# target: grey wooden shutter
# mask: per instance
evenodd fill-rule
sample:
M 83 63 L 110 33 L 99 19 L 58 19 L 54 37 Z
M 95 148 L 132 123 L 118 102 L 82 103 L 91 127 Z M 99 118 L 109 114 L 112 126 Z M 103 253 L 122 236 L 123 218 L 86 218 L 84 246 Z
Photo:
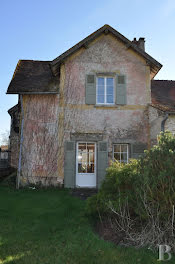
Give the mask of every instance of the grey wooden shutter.
M 116 104 L 120 104 L 122 105 L 126 104 L 126 76 L 124 75 L 117 75 L 116 78 Z
M 65 152 L 64 169 L 64 186 L 67 188 L 74 188 L 75 186 L 75 181 L 76 169 L 75 171 L 76 165 L 76 159 L 75 142 L 73 141 L 68 141 L 70 142 L 65 142 Z
M 87 76 L 86 74 L 86 86 L 85 101 L 86 104 L 96 104 L 96 76 L 92 74 L 88 74 Z
M 97 180 L 98 188 L 99 188 L 101 184 L 105 177 L 106 171 L 107 166 L 108 168 L 108 146 L 107 142 L 102 141 L 98 143 L 98 150 L 97 167 Z
M 143 142 L 139 142 L 137 143 L 131 144 L 131 158 L 137 159 L 144 154 L 144 150 L 148 149 L 147 148 L 147 144 L 141 143 Z

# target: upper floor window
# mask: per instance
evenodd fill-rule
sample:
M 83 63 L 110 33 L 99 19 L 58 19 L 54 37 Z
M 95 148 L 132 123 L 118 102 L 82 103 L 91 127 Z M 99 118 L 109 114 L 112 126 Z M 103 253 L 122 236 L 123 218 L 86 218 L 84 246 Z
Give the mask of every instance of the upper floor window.
M 115 103 L 114 96 L 114 78 L 112 77 L 97 77 L 96 97 L 96 103 L 99 104 L 113 104 Z
M 114 73 L 110 75 L 106 74 L 105 76 L 103 73 L 93 74 L 94 73 L 90 74 L 87 74 L 86 77 L 85 98 L 85 102 L 86 104 L 95 105 L 124 105 L 127 103 L 126 94 L 127 96 L 126 83 L 126 79 L 125 75 L 117 74 Z
M 128 163 L 129 153 L 129 151 L 128 144 L 114 144 L 113 147 L 113 159 L 119 161 L 121 163 Z

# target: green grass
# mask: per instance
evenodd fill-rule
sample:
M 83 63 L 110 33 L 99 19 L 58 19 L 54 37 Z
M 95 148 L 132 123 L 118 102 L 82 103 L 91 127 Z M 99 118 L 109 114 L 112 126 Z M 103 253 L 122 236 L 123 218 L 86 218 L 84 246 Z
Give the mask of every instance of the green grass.
M 123 248 L 102 240 L 93 231 L 92 225 L 85 214 L 85 206 L 86 202 L 74 197 L 70 196 L 69 192 L 65 190 L 34 190 L 22 189 L 18 191 L 7 187 L 0 187 L 0 264 L 71 264 L 75 263 L 88 264 L 114 264 L 137 264 L 135 263 L 148 264 L 157 263 L 157 254 L 153 254 L 150 250 L 144 249 L 138 250 L 131 248 Z M 175 263 L 173 259 L 167 263 Z

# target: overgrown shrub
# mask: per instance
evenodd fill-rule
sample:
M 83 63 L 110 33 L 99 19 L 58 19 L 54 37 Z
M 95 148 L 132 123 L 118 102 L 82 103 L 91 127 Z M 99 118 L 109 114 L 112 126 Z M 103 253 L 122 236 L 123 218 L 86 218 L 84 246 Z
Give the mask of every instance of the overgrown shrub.
M 122 205 L 123 207 L 126 202 L 129 202 L 131 212 L 134 212 L 136 198 L 134 190 L 135 188 L 135 182 L 137 178 L 137 160 L 131 160 L 130 163 L 124 165 L 117 162 L 112 162 L 110 167 L 107 170 L 106 177 L 102 184 L 102 185 L 99 191 L 96 195 L 89 198 L 87 202 L 87 210 L 88 214 L 93 214 L 91 215 L 109 213 L 109 209 L 108 205 L 109 201 L 114 205 L 115 210 L 119 210 Z
M 169 132 L 161 134 L 158 138 L 158 144 L 147 151 L 144 154 L 138 161 L 133 160 L 128 164 L 120 164 L 117 162 L 111 164 L 107 171 L 106 177 L 97 195 L 90 198 L 87 203 L 87 212 L 92 215 L 99 215 L 101 219 L 110 218 L 110 222 L 115 229 L 125 231 L 127 243 L 131 242 L 137 246 L 154 245 L 167 242 L 174 247 L 174 216 L 175 194 L 175 137 Z
M 139 160 L 137 169 L 138 173 L 138 177 L 136 185 L 137 190 L 136 191 L 139 196 L 137 204 L 138 206 L 137 210 L 142 217 L 147 217 L 150 213 L 153 215 L 159 213 L 159 219 L 167 219 L 167 216 L 172 214 L 173 206 L 175 203 L 175 138 L 169 131 L 159 136 L 158 145 L 145 152 L 145 155 Z M 145 210 L 145 207 L 149 208 L 151 211 Z

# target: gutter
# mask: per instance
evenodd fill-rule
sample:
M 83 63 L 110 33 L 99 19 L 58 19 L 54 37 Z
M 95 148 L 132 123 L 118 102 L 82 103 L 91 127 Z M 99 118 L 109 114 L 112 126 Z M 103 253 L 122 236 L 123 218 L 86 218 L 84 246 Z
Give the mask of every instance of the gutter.
M 17 176 L 16 185 L 16 189 L 19 189 L 20 181 L 21 172 L 21 168 L 22 152 L 23 136 L 24 119 L 23 101 L 23 98 L 21 94 L 20 96 L 21 110 L 22 121 L 21 119 L 21 128 L 20 143 L 20 147 L 19 158 L 18 167 Z
M 164 134 L 165 130 L 165 123 L 168 118 L 169 114 L 170 113 L 166 112 L 164 117 L 161 123 L 161 130 Z

